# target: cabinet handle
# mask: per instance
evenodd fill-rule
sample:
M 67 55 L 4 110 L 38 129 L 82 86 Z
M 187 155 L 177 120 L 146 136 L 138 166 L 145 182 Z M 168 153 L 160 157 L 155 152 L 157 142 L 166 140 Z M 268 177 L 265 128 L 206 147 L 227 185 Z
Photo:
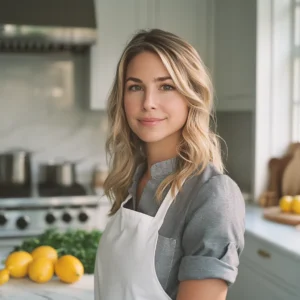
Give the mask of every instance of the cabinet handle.
M 258 249 L 257 254 L 258 252 L 258 255 L 264 258 L 271 258 L 271 254 L 261 249 Z

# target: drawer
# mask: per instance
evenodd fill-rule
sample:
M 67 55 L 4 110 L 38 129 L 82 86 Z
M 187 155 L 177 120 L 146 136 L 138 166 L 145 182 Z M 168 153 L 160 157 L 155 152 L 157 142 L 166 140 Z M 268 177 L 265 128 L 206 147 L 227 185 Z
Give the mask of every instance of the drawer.
M 246 233 L 245 238 L 245 247 L 242 256 L 249 261 L 253 262 L 259 270 L 266 272 L 283 285 L 294 288 L 300 290 L 299 284 L 300 276 L 300 258 L 298 260 L 283 251 L 281 251 L 268 242 L 259 239 L 254 236 L 250 235 Z

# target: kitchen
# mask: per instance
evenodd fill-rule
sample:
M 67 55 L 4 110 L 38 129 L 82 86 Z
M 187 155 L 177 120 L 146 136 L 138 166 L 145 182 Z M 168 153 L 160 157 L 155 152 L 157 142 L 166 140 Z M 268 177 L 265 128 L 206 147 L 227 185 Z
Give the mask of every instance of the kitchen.
M 21 198 L 15 185 L 0 200 L 0 250 L 3 257 L 27 237 L 37 236 L 55 224 L 62 230 L 72 227 L 87 230 L 94 228 L 104 230 L 109 204 L 105 198 L 100 196 L 101 188 L 96 188 L 95 175 L 105 173 L 106 98 L 113 78 L 115 65 L 125 43 L 134 32 L 141 28 L 162 28 L 178 34 L 189 40 L 196 48 L 212 73 L 216 94 L 217 122 L 219 133 L 226 142 L 229 154 L 225 157 L 227 170 L 243 191 L 247 203 L 246 244 L 237 281 L 229 292 L 228 299 L 298 299 L 300 291 L 298 286 L 300 251 L 299 233 L 295 227 L 282 225 L 264 220 L 259 202 L 261 196 L 266 189 L 268 178 L 268 162 L 271 157 L 282 157 L 291 142 L 298 142 L 297 127 L 291 123 L 292 100 L 292 70 L 288 63 L 282 64 L 282 58 L 291 60 L 293 10 L 299 9 L 299 1 L 253 1 L 228 0 L 224 1 L 198 0 L 183 1 L 177 0 L 135 1 L 105 0 L 88 1 L 82 6 L 82 1 L 52 1 L 40 8 L 37 0 L 22 1 L 24 7 L 20 7 L 20 3 L 1 0 L 0 24 L 12 24 L 26 20 L 34 25 L 46 26 L 47 21 L 53 26 L 89 27 L 89 35 L 82 40 L 84 47 L 79 46 L 80 34 L 74 36 L 63 30 L 54 37 L 63 44 L 56 47 L 48 43 L 46 47 L 40 41 L 10 44 L 1 40 L 0 60 L 1 64 L 0 91 L 2 108 L 0 122 L 0 153 L 15 148 L 27 149 L 26 158 L 30 158 L 31 174 L 29 197 Z M 93 283 L 91 273 L 72 286 L 60 285 L 55 282 L 39 285 L 25 281 L 16 282 L 11 280 L 0 288 L 1 297 L 9 300 L 13 292 L 26 286 L 30 298 L 30 288 L 38 294 L 50 294 L 54 286 L 57 292 L 51 299 L 79 297 L 79 290 L 83 299 L 93 299 Z M 53 160 L 67 163 L 58 165 L 62 175 L 54 179 L 68 181 L 58 192 L 57 185 L 43 185 L 47 171 L 51 169 Z M 53 14 L 49 13 L 56 5 L 57 12 Z M 14 34 L 14 27 L 6 27 Z

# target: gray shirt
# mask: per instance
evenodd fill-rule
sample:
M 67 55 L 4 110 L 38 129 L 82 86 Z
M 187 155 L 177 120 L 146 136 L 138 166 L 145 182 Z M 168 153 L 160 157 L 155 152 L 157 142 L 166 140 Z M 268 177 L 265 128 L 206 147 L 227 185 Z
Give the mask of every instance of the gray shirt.
M 189 178 L 185 182 L 182 190 L 177 194 L 176 198 L 170 207 L 161 226 L 155 256 L 155 262 L 156 272 L 160 283 L 168 295 L 175 300 L 180 281 L 197 279 L 218 278 L 225 280 L 229 286 L 235 281 L 238 271 L 239 257 L 244 247 L 244 230 L 245 204 L 240 190 L 234 181 L 226 175 L 220 174 L 210 163 L 202 174 Z M 151 178 L 147 183 L 143 191 L 138 207 L 136 208 L 136 193 L 138 183 L 145 169 L 145 165 L 140 165 L 136 170 L 132 185 L 129 191 L 133 199 L 125 206 L 151 216 L 155 215 L 160 205 L 155 198 L 156 189 L 163 179 L 176 170 L 176 157 L 165 161 L 154 164 L 151 168 Z

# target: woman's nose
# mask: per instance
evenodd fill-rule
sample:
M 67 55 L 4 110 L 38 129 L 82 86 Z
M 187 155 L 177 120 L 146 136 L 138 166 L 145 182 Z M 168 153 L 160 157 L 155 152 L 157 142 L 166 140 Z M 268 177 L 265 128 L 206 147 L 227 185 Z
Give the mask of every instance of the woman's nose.
M 143 106 L 144 110 L 151 110 L 156 109 L 157 105 L 156 103 L 156 99 L 154 91 L 146 90 L 145 94 L 144 92 L 144 97 Z

